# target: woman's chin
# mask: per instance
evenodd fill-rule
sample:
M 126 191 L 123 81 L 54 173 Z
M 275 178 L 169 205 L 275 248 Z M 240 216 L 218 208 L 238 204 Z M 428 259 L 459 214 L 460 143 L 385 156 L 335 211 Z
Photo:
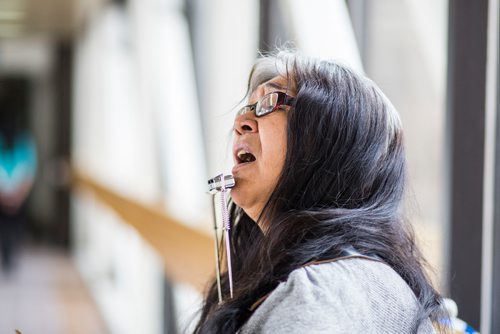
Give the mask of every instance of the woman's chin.
M 239 193 L 237 189 L 233 189 L 232 191 L 231 189 L 231 197 L 233 202 L 240 208 L 244 211 L 246 215 L 250 217 L 253 221 L 256 221 L 255 213 L 253 212 L 257 211 L 250 205 L 249 205 L 248 201 L 244 201 L 245 197 L 243 194 Z
M 242 195 L 240 190 L 238 186 L 236 185 L 235 187 L 231 189 L 230 194 L 232 200 L 238 207 L 243 208 L 243 204 L 244 204 L 242 200 Z

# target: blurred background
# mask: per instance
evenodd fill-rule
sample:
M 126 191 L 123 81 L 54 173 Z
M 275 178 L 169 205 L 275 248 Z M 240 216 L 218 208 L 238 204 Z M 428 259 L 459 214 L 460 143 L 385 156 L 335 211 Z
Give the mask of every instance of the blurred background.
M 498 0 L 483 1 L 409 0 L 213 0 L 0 0 L 0 233 L 2 268 L 0 275 L 0 333 L 14 333 L 15 328 L 25 333 L 188 333 L 201 303 L 201 294 L 214 270 L 210 197 L 206 193 L 206 179 L 231 168 L 230 142 L 234 110 L 244 96 L 248 73 L 259 52 L 273 51 L 276 46 L 292 46 L 311 56 L 339 60 L 362 71 L 379 85 L 400 112 L 405 131 L 412 190 L 407 204 L 419 243 L 430 264 L 429 273 L 440 292 L 457 300 L 460 316 L 484 333 L 500 333 L 500 281 L 498 193 L 497 126 L 498 58 Z

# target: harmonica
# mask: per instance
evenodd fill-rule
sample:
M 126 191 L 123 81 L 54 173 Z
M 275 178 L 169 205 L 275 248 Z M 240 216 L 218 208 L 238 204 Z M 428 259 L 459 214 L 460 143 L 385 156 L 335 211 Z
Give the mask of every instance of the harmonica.
M 216 176 L 215 177 L 208 180 L 209 194 L 214 194 L 218 192 L 222 191 L 226 189 L 233 188 L 235 185 L 235 181 L 233 175 L 228 175 L 220 174 Z
M 235 182 L 234 178 L 231 174 L 226 175 L 222 173 L 208 180 L 209 194 L 214 195 L 214 201 L 216 193 L 220 193 L 220 208 L 222 215 L 222 223 L 223 237 L 226 248 L 227 269 L 230 293 L 230 297 L 233 298 L 233 282 L 231 256 L 231 246 L 229 230 L 232 228 L 227 205 L 227 190 L 235 186 Z M 218 228 L 216 214 L 215 203 L 213 202 L 215 245 L 216 269 L 216 274 L 218 293 L 219 303 L 222 303 L 221 274 L 220 268 L 221 254 L 219 247 L 219 239 L 217 233 Z

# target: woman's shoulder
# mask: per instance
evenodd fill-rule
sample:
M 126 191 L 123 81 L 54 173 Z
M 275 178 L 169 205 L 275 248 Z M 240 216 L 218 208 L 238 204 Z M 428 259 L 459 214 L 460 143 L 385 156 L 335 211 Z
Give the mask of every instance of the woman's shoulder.
M 377 261 L 355 258 L 349 258 L 339 261 L 305 266 L 292 272 L 287 281 L 282 284 L 285 293 L 295 293 L 308 296 L 308 302 L 321 304 L 325 306 L 341 303 L 348 313 L 371 316 L 374 311 L 382 318 L 400 316 L 404 318 L 409 318 L 418 312 L 418 302 L 413 292 L 403 279 L 387 264 Z
M 379 333 L 390 333 L 417 332 L 416 322 L 419 305 L 413 292 L 401 277 L 389 266 L 381 262 L 356 258 L 350 258 L 339 261 L 310 265 L 294 270 L 289 276 L 286 282 L 281 283 L 256 310 L 245 326 L 249 330 L 241 333 L 271 332 L 276 333 L 299 333 L 305 331 L 311 333 L 352 333 L 356 332 Z M 417 329 L 419 333 L 433 333 L 431 322 L 427 321 Z
M 351 301 L 354 296 L 360 295 L 367 300 L 377 301 L 381 298 L 393 297 L 390 301 L 399 304 L 413 304 L 417 305 L 418 301 L 410 288 L 397 272 L 396 272 L 388 265 L 383 262 L 360 258 L 349 258 L 339 261 L 329 262 L 318 264 L 308 265 L 293 271 L 284 285 L 294 285 L 298 288 L 304 288 L 309 287 L 313 293 L 317 291 L 324 295 L 329 295 L 333 298 L 337 299 L 347 294 Z

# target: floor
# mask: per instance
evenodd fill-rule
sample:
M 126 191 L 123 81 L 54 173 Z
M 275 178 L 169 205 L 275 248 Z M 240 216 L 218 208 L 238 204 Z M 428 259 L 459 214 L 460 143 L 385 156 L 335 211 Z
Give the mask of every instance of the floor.
M 61 251 L 52 249 L 31 247 L 20 252 L 15 270 L 8 275 L 0 271 L 0 334 L 6 334 L 20 332 L 24 334 L 38 333 L 65 334 L 91 333 L 95 334 L 108 333 L 104 324 L 97 311 L 94 303 L 77 272 L 68 255 Z

